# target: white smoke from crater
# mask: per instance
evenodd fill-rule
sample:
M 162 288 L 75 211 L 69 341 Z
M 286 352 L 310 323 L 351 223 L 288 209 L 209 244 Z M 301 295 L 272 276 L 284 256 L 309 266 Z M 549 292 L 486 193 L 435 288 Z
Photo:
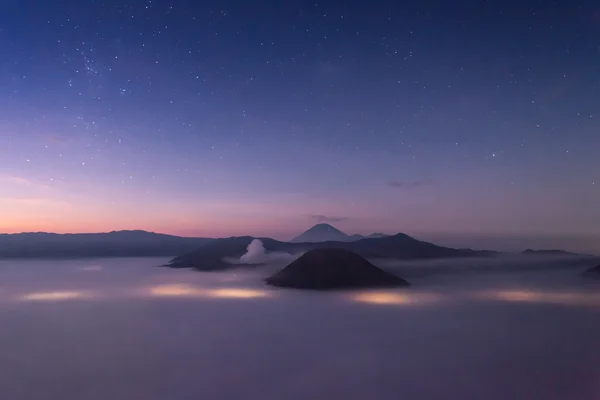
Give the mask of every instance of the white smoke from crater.
M 263 244 L 261 240 L 255 239 L 247 246 L 247 252 L 240 257 L 240 262 L 244 264 L 249 264 L 264 263 L 266 256 L 266 251 Z

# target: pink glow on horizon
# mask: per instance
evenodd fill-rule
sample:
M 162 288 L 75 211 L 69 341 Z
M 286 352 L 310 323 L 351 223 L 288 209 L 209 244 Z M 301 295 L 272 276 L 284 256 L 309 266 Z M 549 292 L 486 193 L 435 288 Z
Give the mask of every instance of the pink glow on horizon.
M 263 198 L 254 196 L 227 196 L 206 198 L 200 197 L 170 196 L 162 192 L 150 193 L 91 186 L 86 183 L 80 185 L 73 182 L 54 182 L 51 186 L 18 175 L 0 174 L 0 183 L 3 189 L 0 193 L 0 233 L 35 232 L 80 233 L 105 232 L 119 230 L 144 230 L 186 236 L 224 237 L 245 235 L 266 236 L 289 239 L 317 222 L 309 216 L 317 214 L 331 215 L 340 212 L 353 215 L 356 223 L 369 219 L 368 213 L 353 205 L 345 205 L 334 198 L 308 198 L 294 194 L 274 194 Z
M 0 232 L 5 233 L 35 232 L 76 233 L 108 232 L 118 230 L 143 230 L 185 236 L 225 237 L 246 235 L 267 236 L 288 239 L 313 225 L 316 221 L 310 219 L 308 210 L 299 215 L 293 213 L 306 208 L 298 205 L 287 205 L 267 204 L 268 212 L 263 210 L 259 212 L 254 204 L 216 202 L 216 203 L 165 202 L 155 201 L 135 204 L 131 202 L 123 203 L 116 203 L 99 200 L 89 202 L 56 200 L 51 198 L 0 198 Z

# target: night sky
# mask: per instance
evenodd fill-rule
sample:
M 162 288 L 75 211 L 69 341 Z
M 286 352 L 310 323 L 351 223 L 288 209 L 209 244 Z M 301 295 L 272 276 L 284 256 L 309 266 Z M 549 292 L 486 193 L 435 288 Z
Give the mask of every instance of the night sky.
M 286 0 L 244 1 L 4 0 L 0 11 L 0 232 L 40 231 L 81 232 L 139 229 L 195 236 L 266 235 L 286 240 L 318 222 L 329 222 L 348 233 L 397 232 L 419 235 L 577 236 L 590 238 L 600 234 L 600 4 L 595 1 L 320 1 Z

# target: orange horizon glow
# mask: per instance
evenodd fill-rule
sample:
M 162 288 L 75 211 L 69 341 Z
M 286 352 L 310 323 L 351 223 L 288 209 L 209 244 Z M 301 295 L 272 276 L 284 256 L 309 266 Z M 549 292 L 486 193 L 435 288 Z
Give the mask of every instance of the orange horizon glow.
M 151 194 L 105 188 L 99 188 L 56 182 L 52 186 L 14 175 L 0 174 L 0 186 L 5 190 L 0 191 L 0 233 L 44 232 L 61 233 L 94 233 L 124 230 L 141 230 L 182 236 L 205 237 L 225 237 L 246 235 L 263 236 L 285 236 L 298 234 L 298 230 L 307 229 L 315 222 L 310 220 L 311 210 L 319 210 L 320 214 L 340 207 L 331 199 L 305 199 L 286 194 L 274 195 L 264 199 L 249 198 L 228 200 L 218 199 L 195 199 L 187 197 L 169 197 L 162 193 Z M 361 216 L 355 213 L 355 217 L 360 221 Z

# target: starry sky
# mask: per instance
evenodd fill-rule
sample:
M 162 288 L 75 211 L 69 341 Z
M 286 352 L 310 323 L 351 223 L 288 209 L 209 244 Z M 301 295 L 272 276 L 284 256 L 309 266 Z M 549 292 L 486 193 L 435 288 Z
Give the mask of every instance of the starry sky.
M 349 233 L 404 232 L 421 237 L 566 237 L 592 241 L 600 236 L 600 9 L 597 1 L 374 1 L 264 0 L 250 1 L 76 0 L 4 0 L 0 11 L 0 232 L 40 231 L 81 232 L 139 229 L 194 236 L 266 235 L 286 240 L 318 222 L 328 222 Z

